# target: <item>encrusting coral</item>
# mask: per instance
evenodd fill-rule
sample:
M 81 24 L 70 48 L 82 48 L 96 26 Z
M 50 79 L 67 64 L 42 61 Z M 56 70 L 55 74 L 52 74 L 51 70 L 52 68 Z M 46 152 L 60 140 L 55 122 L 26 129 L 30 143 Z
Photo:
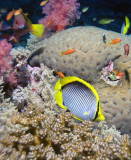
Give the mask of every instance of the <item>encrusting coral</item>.
M 37 44 L 41 39 L 33 34 L 31 33 L 30 32 L 30 37 L 31 38 L 27 39 L 27 44 L 26 49 L 31 50 L 31 51 L 35 48 L 35 44 L 36 46 Z
M 13 126 L 10 120 L 11 116 L 12 118 L 12 113 L 15 112 L 17 112 L 16 107 L 10 100 L 10 98 L 6 98 L 6 99 L 4 98 L 5 94 L 3 91 L 4 85 L 3 87 L 4 82 L 3 79 L 0 79 L 0 136 L 2 135 L 4 130 L 8 128 L 9 129 Z
M 101 76 L 100 79 L 102 79 L 106 82 L 105 83 L 112 85 L 110 86 L 117 86 L 119 82 L 123 77 L 123 72 L 119 72 L 118 70 L 114 70 L 114 64 L 111 60 L 108 65 L 106 67 L 102 68 L 102 71 L 100 72 Z M 122 86 L 122 83 L 121 84 Z
M 68 112 L 64 112 L 56 116 L 51 115 L 49 116 L 46 115 L 43 109 L 37 108 L 30 104 L 25 112 L 21 114 L 16 112 L 12 118 L 12 122 L 15 128 L 8 132 L 5 132 L 0 139 L 1 144 L 0 147 L 0 159 L 6 159 L 25 160 L 23 159 L 42 160 L 46 159 L 49 160 L 59 160 L 63 159 L 67 160 L 76 159 L 111 160 L 117 159 L 118 160 L 129 160 L 131 157 L 131 144 L 129 139 L 127 135 L 121 136 L 120 142 L 114 142 L 113 136 L 104 135 L 104 136 L 99 135 L 99 131 L 97 129 L 93 129 L 93 124 L 89 121 L 83 121 L 81 124 L 75 123 L 72 114 Z M 16 127 L 17 124 L 20 127 Z

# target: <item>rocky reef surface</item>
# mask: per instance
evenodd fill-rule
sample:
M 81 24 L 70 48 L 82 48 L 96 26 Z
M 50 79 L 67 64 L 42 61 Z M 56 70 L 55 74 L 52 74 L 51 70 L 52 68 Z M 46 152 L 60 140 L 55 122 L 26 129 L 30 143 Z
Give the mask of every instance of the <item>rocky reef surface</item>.
M 85 80 L 91 83 L 97 90 L 100 97 L 101 105 L 107 122 L 111 127 L 113 124 L 123 133 L 127 133 L 131 135 L 131 108 L 130 110 L 131 102 L 131 86 L 130 82 L 131 74 L 131 53 L 127 57 L 124 54 L 124 44 L 131 44 L 131 38 L 125 35 L 122 35 L 118 33 L 97 28 L 98 27 L 77 27 L 75 28 L 71 28 L 56 34 L 52 36 L 48 39 L 46 39 L 40 42 L 35 46 L 30 44 L 32 52 L 28 59 L 28 61 L 32 66 L 41 64 L 42 62 L 50 68 L 58 71 L 62 71 L 66 76 L 76 76 Z M 124 73 L 124 76 L 122 80 L 120 85 L 113 87 L 108 85 L 100 79 L 100 72 L 102 68 L 108 65 L 109 61 L 113 61 L 116 69 Z M 61 56 L 60 52 L 63 52 L 69 49 L 75 49 L 75 52 L 69 55 Z M 121 39 L 120 43 L 112 45 L 108 44 L 114 39 Z M 103 42 L 103 33 L 106 37 L 106 43 Z

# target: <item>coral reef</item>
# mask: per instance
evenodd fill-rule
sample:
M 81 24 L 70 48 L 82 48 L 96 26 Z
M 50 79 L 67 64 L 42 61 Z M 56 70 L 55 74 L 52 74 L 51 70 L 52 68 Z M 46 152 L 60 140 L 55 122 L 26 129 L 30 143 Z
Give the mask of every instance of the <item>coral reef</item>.
M 124 44 L 131 44 L 131 39 L 127 36 L 123 35 L 110 31 L 108 31 L 94 27 L 75 27 L 77 28 L 72 28 L 58 33 L 54 35 L 49 38 L 38 43 L 37 44 L 36 48 L 29 57 L 29 63 L 33 66 L 36 64 L 40 64 L 41 62 L 48 66 L 48 67 L 57 71 L 61 71 L 67 76 L 76 76 L 85 80 L 93 85 L 97 90 L 100 97 L 100 100 L 103 113 L 109 126 L 115 125 L 117 129 L 121 131 L 123 134 L 126 133 L 131 135 L 131 109 L 130 111 L 131 102 L 130 81 L 127 81 L 125 71 L 129 74 L 129 78 L 131 74 L 131 54 L 129 54 L 127 58 L 124 54 Z M 124 73 L 122 81 L 122 86 L 113 87 L 109 85 L 104 83 L 100 78 L 100 72 L 102 68 L 107 66 L 110 61 L 114 62 L 115 69 L 120 71 Z M 69 49 L 74 49 L 77 51 L 67 56 L 60 56 L 60 52 L 68 50 Z M 120 38 L 121 42 L 117 44 L 109 46 L 109 43 L 116 38 Z M 103 41 L 103 32 L 106 37 L 106 45 Z M 44 48 L 43 50 L 43 46 L 47 46 Z
M 5 83 L 10 85 L 15 86 L 18 82 L 15 76 L 16 72 L 17 71 L 13 70 L 12 63 L 13 57 L 14 56 L 10 55 L 10 50 L 12 49 L 12 45 L 9 43 L 8 43 L 6 39 L 4 39 L 0 41 L 0 79 L 2 76 Z
M 29 102 L 36 106 L 39 107 L 40 104 L 42 106 L 45 111 L 49 112 L 53 114 L 59 114 L 61 110 L 59 108 L 56 104 L 54 92 L 52 86 L 53 83 L 55 83 L 55 78 L 53 75 L 53 70 L 51 70 L 42 64 L 41 63 L 40 67 L 31 67 L 28 65 L 26 66 L 27 72 L 29 75 L 29 79 L 28 86 L 24 87 L 18 86 L 17 87 L 14 91 L 12 97 L 13 102 L 17 105 L 17 109 L 18 109 L 23 112 L 27 107 Z
M 14 128 L 10 131 L 5 133 L 0 139 L 1 144 L 0 147 L 0 159 L 16 159 L 14 160 L 23 159 L 21 160 L 28 159 L 45 159 L 50 160 L 61 159 L 65 160 L 70 159 L 98 159 L 96 160 L 108 159 L 129 160 L 131 157 L 131 143 L 126 134 L 121 137 L 119 142 L 114 142 L 113 136 L 106 136 L 108 135 L 100 136 L 99 131 L 93 128 L 92 122 L 84 121 L 80 124 L 75 123 L 72 117 L 72 114 L 64 112 L 58 115 L 57 117 L 52 115 L 47 116 L 42 108 L 36 108 L 35 106 L 29 105 L 27 111 L 21 114 L 16 113 L 12 118 L 12 123 L 14 124 Z M 15 128 L 16 124 L 20 127 Z
M 43 8 L 43 14 L 47 15 L 43 18 L 39 20 L 39 23 L 44 24 L 45 28 L 44 37 L 46 34 L 46 36 L 50 35 L 50 31 L 52 31 L 52 30 L 56 32 L 60 31 L 65 29 L 66 26 L 71 24 L 71 23 L 75 21 L 75 19 L 79 19 L 80 17 L 80 11 L 79 13 L 78 9 L 80 6 L 80 4 L 76 1 L 78 0 L 49 0 L 49 2 Z
M 121 135 L 114 128 L 112 134 L 112 129 L 108 129 L 105 125 L 99 125 L 100 130 L 94 128 L 93 122 L 88 121 L 84 121 L 81 123 L 76 123 L 71 113 L 63 111 L 56 103 L 54 97 L 55 92 L 53 90 L 54 83 L 56 82 L 56 78 L 53 75 L 53 71 L 44 65 L 40 63 L 40 67 L 32 67 L 27 64 L 25 60 L 27 56 L 25 55 L 26 51 L 21 56 L 19 51 L 15 50 L 11 53 L 15 55 L 16 58 L 15 67 L 20 70 L 20 68 L 24 66 L 26 68 L 26 72 L 29 76 L 28 86 L 24 87 L 17 86 L 13 93 L 12 98 L 13 104 L 10 99 L 4 99 L 4 93 L 2 92 L 3 86 L 2 88 L 3 83 L 2 78 L 0 84 L 0 127 L 0 160 L 8 159 L 23 160 L 27 159 L 45 160 L 43 159 L 52 160 L 56 160 L 64 159 L 62 160 L 75 159 L 91 159 L 98 160 L 107 159 L 129 160 L 131 157 L 131 143 L 128 135 Z
M 26 49 L 29 49 L 27 50 L 33 51 L 33 49 L 34 49 L 36 44 L 42 39 L 37 36 L 31 33 L 30 32 L 30 36 L 27 40 L 27 44 Z
M 26 58 L 31 54 L 30 49 L 29 51 L 26 47 L 26 49 L 23 47 L 18 47 L 16 48 L 12 48 L 11 52 L 9 53 L 17 60 L 15 61 L 19 61 L 18 62 L 24 59 L 28 59 Z M 34 36 L 35 36 L 35 35 L 34 34 Z M 33 45 L 34 45 L 34 44 L 33 43 Z
M 6 98 L 6 100 L 4 97 L 5 93 L 3 91 L 4 85 L 3 87 L 4 83 L 3 78 L 1 78 L 0 83 L 0 136 L 3 135 L 4 130 L 8 129 L 9 131 L 10 129 L 13 125 L 10 120 L 14 111 L 14 113 L 17 112 L 16 107 L 10 100 L 10 98 Z
M 123 135 L 125 133 L 130 135 L 131 137 L 131 122 L 130 124 L 131 118 L 131 108 L 130 110 L 131 102 L 131 93 L 127 82 L 123 82 L 123 84 L 122 86 L 110 87 L 111 86 L 104 84 L 102 81 L 101 83 L 95 84 L 94 85 L 94 86 L 98 92 L 100 98 L 101 106 L 103 113 L 106 119 L 105 119 L 107 123 L 110 127 L 113 125 L 115 125 L 116 129 L 120 131 Z
M 117 130 L 116 129 L 115 125 L 113 125 L 110 129 L 106 123 L 106 121 L 101 121 L 98 125 L 98 127 L 101 131 L 101 135 L 105 136 L 103 135 L 113 136 L 114 140 L 115 141 L 119 142 L 121 138 L 121 133 Z
M 16 47 L 18 48 L 13 48 L 10 53 L 14 58 L 13 61 L 13 67 L 16 71 L 16 76 L 18 80 L 18 86 L 23 86 L 23 87 L 27 86 L 30 81 L 30 76 L 28 72 L 27 63 L 27 58 L 31 52 L 29 50 L 22 47 Z
M 124 45 L 128 43 L 129 44 L 131 43 L 131 39 L 127 36 L 116 33 L 111 31 L 107 31 L 96 27 L 92 27 L 88 26 L 90 27 L 77 27 L 65 30 L 58 33 L 54 35 L 49 38 L 38 43 L 35 50 L 36 52 L 42 48 L 44 46 L 46 46 L 42 53 L 35 54 L 34 49 L 33 52 L 34 56 L 30 60 L 30 64 L 32 65 L 36 63 L 44 63 L 46 66 L 55 70 L 59 70 L 66 74 L 66 76 L 76 76 L 83 79 L 88 81 L 89 82 L 99 82 L 101 81 L 99 77 L 99 71 L 104 67 L 108 65 L 109 61 L 113 61 L 115 64 L 115 68 L 119 70 L 123 71 L 127 69 L 129 70 L 131 66 L 131 54 L 129 54 L 127 58 L 124 54 Z M 77 50 L 73 53 L 67 56 L 60 56 L 60 52 L 63 52 L 69 49 L 73 49 Z M 121 42 L 115 45 L 113 45 L 109 46 L 109 43 L 116 38 L 120 38 Z M 106 45 L 103 41 L 103 32 L 105 35 L 107 40 Z
M 100 71 L 101 77 L 99 77 L 105 81 L 105 83 L 112 85 L 110 86 L 117 86 L 120 82 L 123 77 L 123 72 L 119 72 L 118 70 L 114 70 L 114 64 L 111 60 L 108 65 L 106 67 L 102 68 L 102 69 L 101 73 Z

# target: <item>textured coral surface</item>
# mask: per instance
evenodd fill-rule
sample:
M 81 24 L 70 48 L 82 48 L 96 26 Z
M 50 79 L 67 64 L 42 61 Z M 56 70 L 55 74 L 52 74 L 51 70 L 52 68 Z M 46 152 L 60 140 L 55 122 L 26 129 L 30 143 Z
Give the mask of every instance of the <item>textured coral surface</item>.
M 7 159 L 14 160 L 23 160 L 27 159 L 38 160 L 62 160 L 81 159 L 92 160 L 90 159 L 97 160 L 115 160 L 113 159 L 122 160 L 130 160 L 131 145 L 127 135 L 123 135 L 118 142 L 114 142 L 114 139 L 112 135 L 105 135 L 103 136 L 99 135 L 99 131 L 93 128 L 92 122 L 87 121 L 83 121 L 83 123 L 79 124 L 75 123 L 72 118 L 72 114 L 64 112 L 60 114 L 56 117 L 51 115 L 49 117 L 45 114 L 43 109 L 37 108 L 31 105 L 30 104 L 27 111 L 21 114 L 15 113 L 12 119 L 12 123 L 14 124 L 14 129 L 8 132 L 5 132 L 0 139 L 1 144 L 0 145 L 0 159 L 3 160 Z
M 60 70 L 68 76 L 77 76 L 85 80 L 87 80 L 91 82 L 97 82 L 101 80 L 98 77 L 98 73 L 103 67 L 107 65 L 110 60 L 114 61 L 114 59 L 118 59 L 116 64 L 115 65 L 116 69 L 118 67 L 123 70 L 122 71 L 128 68 L 128 70 L 131 69 L 131 54 L 129 54 L 127 58 L 124 54 L 124 45 L 127 44 L 131 45 L 131 40 L 128 36 L 122 35 L 121 34 L 110 31 L 108 31 L 94 27 L 78 27 L 69 29 L 63 31 L 52 36 L 47 40 L 45 40 L 37 44 L 36 49 L 37 50 L 45 46 L 47 46 L 46 47 L 43 52 L 31 59 L 30 62 L 33 65 L 36 61 L 40 63 L 41 62 L 45 63 L 49 68 L 52 68 L 56 70 Z M 61 56 L 60 52 L 63 52 L 69 49 L 75 49 L 76 51 L 70 55 L 62 56 Z M 113 45 L 110 46 L 109 44 L 112 40 L 117 38 L 121 38 L 121 42 L 117 44 Z M 107 35 L 106 36 L 106 45 L 103 41 L 103 34 Z
M 110 31 L 108 31 L 94 27 L 77 27 L 75 28 L 71 28 L 56 34 L 52 36 L 48 39 L 46 39 L 37 44 L 36 49 L 39 54 L 35 54 L 38 53 L 34 51 L 29 59 L 30 64 L 35 65 L 33 64 L 38 64 L 42 62 L 51 68 L 55 70 L 59 70 L 66 74 L 66 76 L 77 76 L 89 82 L 94 85 L 99 94 L 102 107 L 107 123 L 111 126 L 114 124 L 122 133 L 127 133 L 131 135 L 131 89 L 130 91 L 131 84 L 126 80 L 126 76 L 125 71 L 126 70 L 131 79 L 131 54 L 129 54 L 127 58 L 124 54 L 124 44 L 131 44 L 131 40 L 128 36 L 117 33 Z M 112 87 L 106 84 L 100 78 L 99 71 L 104 67 L 108 65 L 109 61 L 113 61 L 115 65 L 115 69 L 124 72 L 124 77 L 122 81 L 122 86 Z M 60 56 L 60 53 L 69 49 L 75 49 L 76 51 L 70 55 Z M 109 46 L 109 44 L 112 40 L 117 38 L 121 38 L 121 42 L 117 44 Z M 103 33 L 106 37 L 106 45 L 103 41 Z
M 131 135 L 131 92 L 129 88 L 128 90 L 128 85 L 126 81 L 125 83 L 124 81 L 123 86 L 113 87 L 111 87 L 108 85 L 103 84 L 103 81 L 102 83 L 96 84 L 94 85 L 96 89 L 98 92 L 100 99 L 103 113 L 109 126 L 115 125 L 117 129 L 121 131 L 121 133 L 126 133 L 130 135 Z

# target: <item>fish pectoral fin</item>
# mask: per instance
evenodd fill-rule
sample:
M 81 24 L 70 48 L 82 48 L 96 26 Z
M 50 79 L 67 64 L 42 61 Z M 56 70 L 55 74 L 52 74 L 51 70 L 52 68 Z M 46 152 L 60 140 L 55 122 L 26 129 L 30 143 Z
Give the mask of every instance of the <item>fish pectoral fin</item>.
M 88 112 L 84 112 L 84 115 L 88 115 L 89 113 Z

